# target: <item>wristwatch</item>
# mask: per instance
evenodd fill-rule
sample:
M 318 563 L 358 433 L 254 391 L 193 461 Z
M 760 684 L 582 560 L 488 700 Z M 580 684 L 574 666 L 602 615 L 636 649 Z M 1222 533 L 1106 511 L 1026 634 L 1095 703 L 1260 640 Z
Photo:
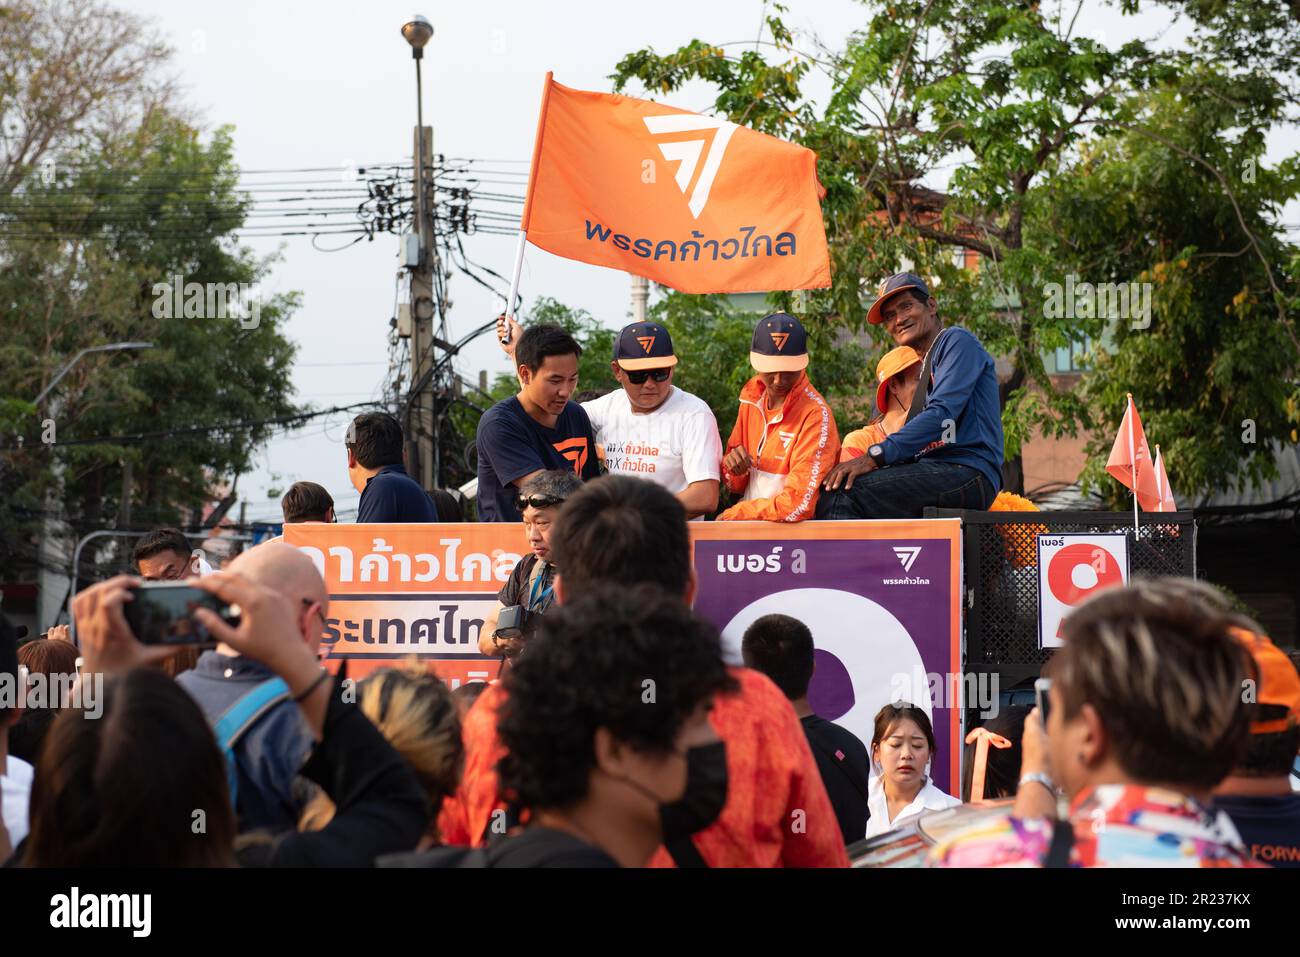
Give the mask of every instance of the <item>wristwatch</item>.
M 1040 772 L 1024 774 L 1019 780 L 1018 787 L 1028 783 L 1037 783 L 1047 788 L 1054 798 L 1059 794 L 1053 781 L 1047 774 Z
M 877 467 L 883 467 L 886 465 L 883 446 L 880 444 L 874 444 L 867 449 L 867 454 L 873 461 Z

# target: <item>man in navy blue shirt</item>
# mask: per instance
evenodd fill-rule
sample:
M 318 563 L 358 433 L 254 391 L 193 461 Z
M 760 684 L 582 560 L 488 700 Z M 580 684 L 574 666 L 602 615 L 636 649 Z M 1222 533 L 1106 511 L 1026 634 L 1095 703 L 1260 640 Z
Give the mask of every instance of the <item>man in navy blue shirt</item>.
M 479 520 L 487 522 L 521 522 L 517 500 L 519 488 L 536 475 L 547 470 L 570 469 L 584 480 L 600 475 L 595 442 L 589 418 L 581 406 L 568 400 L 577 387 L 580 345 L 558 325 L 531 325 L 518 338 L 513 354 L 521 387 L 517 396 L 500 401 L 481 416 L 477 431 Z
M 915 402 L 904 426 L 859 457 L 840 463 L 828 473 L 817 509 L 818 519 L 917 518 L 926 506 L 987 510 L 1001 487 L 1004 449 L 997 378 L 993 359 L 973 335 L 963 328 L 941 326 L 936 302 L 921 279 L 913 273 L 899 273 L 884 281 L 867 317 L 871 324 L 883 323 L 897 345 L 911 347 L 924 358 L 918 394 L 925 388 L 924 403 Z
M 433 523 L 439 520 L 432 500 L 422 487 L 406 473 L 403 463 L 403 436 L 400 424 L 393 416 L 379 412 L 358 415 L 349 426 L 346 442 L 349 480 L 361 494 L 357 518 L 357 523 Z

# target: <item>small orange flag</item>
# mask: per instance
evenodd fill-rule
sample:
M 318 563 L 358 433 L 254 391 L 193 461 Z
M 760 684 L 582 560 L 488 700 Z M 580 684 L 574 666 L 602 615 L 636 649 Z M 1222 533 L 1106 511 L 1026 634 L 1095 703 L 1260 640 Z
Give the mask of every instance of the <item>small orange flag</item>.
M 1177 506 L 1170 487 L 1169 481 L 1163 461 L 1159 445 L 1157 443 L 1154 467 L 1157 489 L 1158 500 L 1155 511 L 1177 511 Z
M 630 97 L 575 90 L 557 83 L 547 74 L 521 228 L 531 243 L 556 255 L 634 273 L 689 294 L 822 288 L 831 285 L 829 257 L 820 203 L 825 192 L 816 176 L 815 152 L 720 119 Z
M 1153 460 L 1138 412 L 1130 394 L 1128 394 L 1128 405 L 1105 469 L 1123 485 L 1135 491 L 1138 503 L 1144 510 L 1155 511 L 1160 500 Z

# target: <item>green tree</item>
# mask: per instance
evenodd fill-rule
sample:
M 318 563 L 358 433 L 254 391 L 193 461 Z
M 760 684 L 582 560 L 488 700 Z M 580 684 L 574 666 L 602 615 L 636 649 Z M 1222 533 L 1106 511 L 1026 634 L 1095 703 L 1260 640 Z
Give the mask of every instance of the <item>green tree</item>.
M 1037 428 L 1049 435 L 1073 434 L 1092 423 L 1083 394 L 1054 388 L 1041 355 L 1078 339 L 1102 336 L 1105 319 L 1045 314 L 1045 287 L 1066 278 L 1059 262 L 1030 230 L 1030 220 L 1052 202 L 1051 182 L 1077 168 L 1090 142 L 1142 122 L 1146 92 L 1158 90 L 1193 98 L 1222 95 L 1230 80 L 1251 140 L 1287 120 L 1280 106 L 1290 101 L 1290 74 L 1250 51 L 1268 42 L 1263 25 L 1277 26 L 1277 18 L 1250 15 L 1248 3 L 1211 0 L 1189 3 L 1202 19 L 1183 48 L 1135 39 L 1113 48 L 1074 31 L 1080 7 L 1002 3 L 988 0 L 870 0 L 863 25 L 835 49 L 799 50 L 776 5 L 768 21 L 770 55 L 694 40 L 665 55 L 646 48 L 624 56 L 613 77 L 616 88 L 668 93 L 695 79 L 716 89 L 715 111 L 731 120 L 805 144 L 819 153 L 819 175 L 828 192 L 823 207 L 833 259 L 834 286 L 810 297 L 810 311 L 854 332 L 863 328 L 864 309 L 878 280 L 905 265 L 934 278 L 943 317 L 967 326 L 1011 366 L 1001 390 L 1010 488 L 1021 486 L 1018 457 L 1022 442 Z M 800 87 L 814 65 L 831 78 L 832 94 L 823 106 L 813 105 Z M 1282 326 L 1292 329 L 1291 291 L 1279 280 L 1263 294 Z M 1240 247 L 1253 220 L 1277 226 L 1267 207 L 1256 206 L 1233 236 Z M 980 270 L 968 271 L 955 262 L 956 250 L 973 250 L 982 256 Z M 1137 280 L 1133 273 L 1086 275 L 1093 282 Z M 1195 245 L 1204 250 L 1220 248 L 1215 230 Z M 1237 57 L 1229 68 L 1216 63 L 1229 46 Z M 1294 376 L 1297 349 L 1286 354 L 1287 375 Z M 1218 126 L 1217 142 L 1225 145 L 1232 132 Z M 1140 3 L 1125 0 L 1123 11 L 1136 14 Z M 1214 31 L 1240 13 L 1230 32 Z
M 30 561 L 51 489 L 74 533 L 114 524 L 129 513 L 135 526 L 178 522 L 201 507 L 220 483 L 236 481 L 274 429 L 260 421 L 304 411 L 291 400 L 290 367 L 295 348 L 283 335 L 283 325 L 298 303 L 298 294 L 256 297 L 256 312 L 218 317 L 205 297 L 203 316 L 167 315 L 158 292 L 174 278 L 233 291 L 261 282 L 275 260 L 258 258 L 231 235 L 244 223 L 247 201 L 238 192 L 230 130 L 221 128 L 204 138 L 152 81 L 165 64 L 136 19 L 95 5 L 89 12 L 106 33 L 88 32 L 86 43 L 70 43 L 67 31 L 88 29 L 75 19 L 53 24 L 21 4 L 0 17 L 0 58 L 11 67 L 3 79 L 6 89 L 40 104 L 39 77 L 57 70 L 83 75 L 94 93 L 64 116 L 53 104 L 27 118 L 33 130 L 5 141 L 0 181 L 14 185 L 0 196 L 0 305 L 6 334 L 0 341 L 0 446 L 0 536 L 6 547 L 3 563 Z M 85 347 L 127 340 L 155 343 L 149 351 L 92 354 L 77 364 L 37 410 L 33 400 L 72 356 Z M 99 59 L 125 55 L 116 69 L 102 71 Z M 221 430 L 194 428 L 219 423 L 237 423 Z

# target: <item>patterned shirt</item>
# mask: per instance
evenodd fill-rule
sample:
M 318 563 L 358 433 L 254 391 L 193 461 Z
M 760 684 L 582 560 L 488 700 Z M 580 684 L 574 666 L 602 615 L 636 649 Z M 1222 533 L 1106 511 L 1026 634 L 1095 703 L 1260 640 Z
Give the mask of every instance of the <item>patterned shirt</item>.
M 1161 788 L 1113 784 L 1082 791 L 1074 800 L 1069 816 L 1075 835 L 1068 866 L 1079 867 L 1258 867 L 1251 861 L 1234 826 L 1225 814 L 1215 812 L 1191 797 Z M 1043 867 L 1051 845 L 1055 821 L 1044 819 L 1019 819 L 1006 816 L 958 832 L 931 849 L 926 865 L 936 867 Z

